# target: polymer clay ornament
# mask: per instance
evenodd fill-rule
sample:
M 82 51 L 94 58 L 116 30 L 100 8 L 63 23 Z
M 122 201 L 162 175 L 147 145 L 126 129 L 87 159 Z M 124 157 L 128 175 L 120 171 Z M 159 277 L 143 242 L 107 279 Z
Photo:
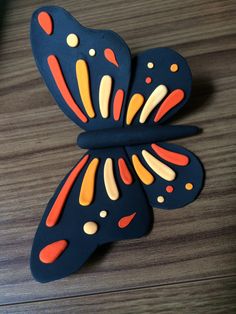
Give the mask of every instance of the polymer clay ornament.
M 78 136 L 78 146 L 89 149 L 62 181 L 48 205 L 41 221 L 34 239 L 31 257 L 31 270 L 35 279 L 41 282 L 47 282 L 64 277 L 78 270 L 100 245 L 118 240 L 141 237 L 149 232 L 152 226 L 153 218 L 152 207 L 167 209 L 179 208 L 191 202 L 198 196 L 203 184 L 203 169 L 199 160 L 189 151 L 177 145 L 166 143 L 166 141 L 193 135 L 198 132 L 198 128 L 191 126 L 172 126 L 164 124 L 189 100 L 192 79 L 190 70 L 185 59 L 173 50 L 165 48 L 152 49 L 138 55 L 132 59 L 128 46 L 117 34 L 111 31 L 94 30 L 83 27 L 67 12 L 62 8 L 50 6 L 37 9 L 33 15 L 31 25 L 31 39 L 34 56 L 39 70 L 46 84 L 60 107 L 67 116 L 85 131 Z

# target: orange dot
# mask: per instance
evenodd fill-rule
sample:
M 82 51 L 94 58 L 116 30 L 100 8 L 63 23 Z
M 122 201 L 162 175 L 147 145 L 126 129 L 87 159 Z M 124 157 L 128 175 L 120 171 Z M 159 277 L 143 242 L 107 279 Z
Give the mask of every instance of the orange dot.
M 152 81 L 151 77 L 146 77 L 145 82 L 148 84 L 150 84 Z
M 171 72 L 177 72 L 179 68 L 177 64 L 172 64 L 170 67 Z
M 192 190 L 193 188 L 193 184 L 192 183 L 188 183 L 185 185 L 185 189 L 188 190 Z
M 174 187 L 170 185 L 169 184 L 166 188 L 166 190 L 168 193 L 172 193 L 174 189 Z

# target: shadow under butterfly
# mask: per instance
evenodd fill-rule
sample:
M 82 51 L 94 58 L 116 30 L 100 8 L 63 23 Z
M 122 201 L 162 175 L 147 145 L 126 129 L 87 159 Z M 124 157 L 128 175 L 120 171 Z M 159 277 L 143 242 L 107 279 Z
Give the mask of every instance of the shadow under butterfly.
M 31 38 L 32 48 L 38 68 L 57 103 L 66 115 L 85 131 L 78 136 L 78 145 L 89 150 L 66 176 L 60 184 L 48 204 L 35 236 L 31 256 L 31 271 L 37 281 L 46 282 L 64 277 L 78 270 L 94 252 L 98 246 L 118 240 L 141 237 L 149 232 L 152 226 L 153 218 L 152 207 L 172 209 L 184 206 L 196 198 L 203 185 L 204 172 L 201 164 L 197 157 L 187 150 L 177 145 L 166 143 L 166 141 L 193 135 L 198 132 L 198 128 L 191 126 L 178 126 L 162 125 L 168 120 L 186 103 L 190 95 L 192 80 L 190 70 L 185 59 L 173 50 L 165 48 L 152 49 L 138 55 L 132 60 L 129 48 L 117 34 L 111 31 L 95 30 L 83 27 L 64 9 L 52 6 L 40 8 L 33 13 L 31 25 Z

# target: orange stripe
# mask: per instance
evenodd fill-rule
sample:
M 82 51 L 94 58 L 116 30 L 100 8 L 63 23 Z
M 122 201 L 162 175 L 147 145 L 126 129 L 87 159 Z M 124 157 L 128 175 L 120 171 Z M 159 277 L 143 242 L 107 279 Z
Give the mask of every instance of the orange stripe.
M 152 144 L 151 146 L 154 151 L 162 158 L 167 161 L 173 164 L 181 166 L 186 166 L 189 162 L 189 157 L 185 155 L 167 150 L 155 144 Z
M 89 165 L 86 171 L 82 182 L 79 199 L 79 203 L 83 206 L 87 206 L 91 204 L 93 200 L 94 195 L 95 181 L 96 173 L 99 162 L 99 160 L 98 158 L 94 158 Z
M 149 185 L 153 183 L 154 182 L 154 178 L 150 172 L 143 166 L 137 155 L 133 154 L 135 155 L 132 155 L 132 160 L 134 167 L 135 170 L 138 176 L 144 184 Z
M 46 226 L 49 227 L 53 227 L 57 222 L 59 218 L 64 205 L 69 193 L 77 177 L 86 163 L 89 157 L 89 155 L 85 155 L 80 161 L 71 172 L 68 177 L 63 186 L 54 203 L 50 211 L 46 221 Z
M 67 241 L 65 240 L 60 240 L 55 242 L 54 242 L 46 246 L 40 251 L 39 258 L 42 263 L 49 264 L 55 262 L 57 258 L 61 255 L 68 245 Z
M 182 101 L 184 97 L 184 91 L 180 89 L 176 89 L 166 98 L 159 108 L 156 115 L 154 119 L 155 122 L 157 122 L 168 112 Z
M 64 78 L 63 75 L 59 62 L 56 57 L 55 55 L 50 55 L 47 60 L 48 60 L 48 64 L 56 84 L 62 96 L 67 104 L 74 113 L 81 121 L 85 123 L 87 122 L 87 118 L 83 113 L 75 102 L 68 88 Z
M 144 102 L 144 98 L 143 95 L 137 93 L 133 95 L 132 96 L 129 103 L 128 108 L 127 114 L 126 117 L 126 124 L 129 125 L 132 123 L 133 119 L 134 118 L 136 114 L 142 106 Z
M 116 93 L 114 98 L 113 109 L 114 120 L 118 121 L 120 118 L 121 111 L 124 97 L 124 91 L 122 89 L 118 89 Z
M 128 216 L 125 216 L 120 219 L 118 223 L 118 226 L 123 229 L 124 228 L 126 228 L 131 222 L 134 218 L 136 214 L 136 212 L 134 212 L 134 213 Z
M 85 109 L 87 113 L 90 118 L 94 118 L 95 114 L 91 98 L 90 89 L 90 80 L 88 66 L 85 60 L 81 59 L 78 59 L 76 63 L 76 74 L 77 78 L 78 86 L 80 93 L 81 99 L 84 105 Z
M 118 163 L 119 170 L 122 181 L 127 185 L 130 185 L 131 184 L 133 180 L 132 181 L 132 177 L 125 161 L 123 158 L 119 158 Z

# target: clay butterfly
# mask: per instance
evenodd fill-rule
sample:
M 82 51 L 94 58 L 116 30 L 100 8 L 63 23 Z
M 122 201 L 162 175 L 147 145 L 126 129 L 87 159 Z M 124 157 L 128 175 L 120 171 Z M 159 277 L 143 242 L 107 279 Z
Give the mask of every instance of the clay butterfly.
M 78 136 L 78 146 L 89 149 L 81 159 L 65 177 L 49 202 L 35 236 L 31 257 L 31 270 L 36 280 L 46 282 L 58 279 L 78 270 L 100 245 L 117 240 L 140 237 L 148 233 L 152 225 L 152 207 L 171 209 L 181 207 L 193 201 L 200 192 L 203 182 L 203 169 L 199 160 L 189 151 L 177 145 L 166 143 L 165 141 L 196 134 L 198 128 L 190 126 L 174 126 L 162 125 L 168 120 L 186 103 L 190 95 L 192 78 L 186 60 L 173 50 L 165 48 L 152 49 L 138 55 L 132 59 L 128 46 L 117 34 L 111 31 L 95 30 L 83 27 L 64 9 L 50 6 L 41 8 L 34 12 L 31 24 L 31 39 L 33 52 L 38 68 L 42 75 L 46 84 L 60 107 L 67 116 L 85 131 Z

